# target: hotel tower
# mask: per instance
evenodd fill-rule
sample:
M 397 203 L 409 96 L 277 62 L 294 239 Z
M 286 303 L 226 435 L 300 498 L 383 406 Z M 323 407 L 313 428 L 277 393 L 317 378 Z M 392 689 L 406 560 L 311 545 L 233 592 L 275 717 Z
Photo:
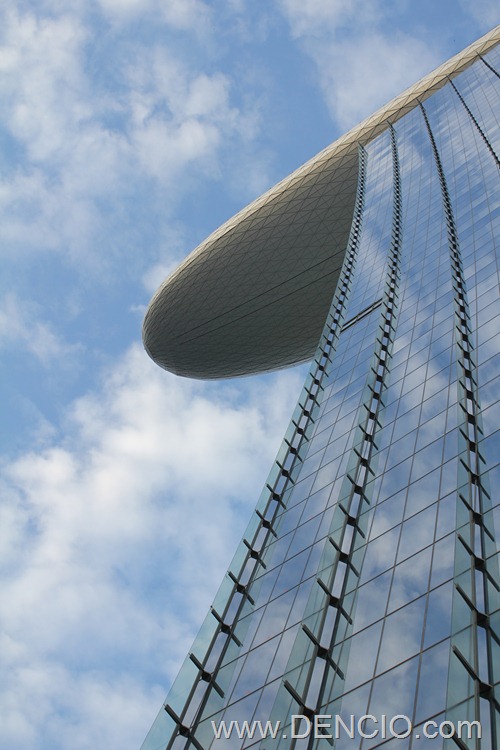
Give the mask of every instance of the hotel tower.
M 500 189 L 499 170 L 500 26 L 390 102 L 230 220 L 191 253 L 154 296 L 144 322 L 144 347 L 159 365 L 181 376 L 213 379 L 252 374 L 311 360 L 310 370 L 277 457 L 238 549 L 189 654 L 143 745 L 143 750 L 199 750 L 349 748 L 497 750 L 500 746 L 500 583 L 496 541 L 500 523 Z

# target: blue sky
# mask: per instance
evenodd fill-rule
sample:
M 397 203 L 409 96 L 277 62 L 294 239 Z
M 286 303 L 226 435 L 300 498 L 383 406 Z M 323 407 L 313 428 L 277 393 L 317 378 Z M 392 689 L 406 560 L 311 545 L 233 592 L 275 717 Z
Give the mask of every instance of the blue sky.
M 1 606 L 0 747 L 35 750 L 138 749 L 203 618 L 260 491 L 302 382 L 303 369 L 218 384 L 180 380 L 153 365 L 141 348 L 140 330 L 147 301 L 169 270 L 218 225 L 379 106 L 495 25 L 495 1 L 303 0 L 9 0 L 0 9 L 1 175 L 0 189 L 2 274 L 0 297 L 2 502 L 0 506 Z

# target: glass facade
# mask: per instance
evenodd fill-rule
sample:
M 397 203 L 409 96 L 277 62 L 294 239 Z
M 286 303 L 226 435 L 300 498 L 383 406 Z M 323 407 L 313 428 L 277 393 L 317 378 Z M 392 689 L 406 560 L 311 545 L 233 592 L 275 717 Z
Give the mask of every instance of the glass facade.
M 188 657 L 144 744 L 143 750 L 231 748 L 393 748 L 446 747 L 496 749 L 500 744 L 500 582 L 496 542 L 500 517 L 500 336 L 499 253 L 495 243 L 500 227 L 499 174 L 500 132 L 498 119 L 500 50 L 497 46 L 359 150 L 359 177 L 355 209 L 342 271 L 315 357 L 281 449 L 240 546 Z M 406 738 L 360 732 L 330 740 L 331 726 L 307 734 L 291 722 L 299 714 L 306 729 L 318 715 L 349 717 L 407 716 L 413 728 Z M 281 723 L 276 737 L 215 735 L 221 721 Z M 423 725 L 431 720 L 444 725 L 444 737 L 425 738 Z M 462 721 L 481 721 L 481 739 L 475 727 L 471 738 L 456 731 Z

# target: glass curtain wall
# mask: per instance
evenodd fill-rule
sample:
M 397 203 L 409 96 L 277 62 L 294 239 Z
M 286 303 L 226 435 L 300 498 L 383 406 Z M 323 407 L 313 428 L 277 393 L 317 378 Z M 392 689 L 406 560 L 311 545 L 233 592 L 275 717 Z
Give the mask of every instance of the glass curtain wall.
M 292 737 L 291 716 L 339 715 L 408 716 L 415 729 L 405 739 L 339 736 L 335 748 L 391 748 L 449 747 L 495 749 L 500 741 L 500 593 L 497 551 L 500 473 L 500 315 L 498 238 L 500 218 L 498 110 L 500 51 L 497 47 L 360 150 L 358 191 L 349 245 L 320 344 L 284 442 L 251 521 L 209 614 L 145 743 L 144 750 L 203 748 L 326 748 L 332 741 L 325 737 Z M 281 721 L 277 738 L 241 737 L 215 738 L 213 727 L 223 721 Z M 427 720 L 481 720 L 482 737 L 423 738 L 421 729 Z

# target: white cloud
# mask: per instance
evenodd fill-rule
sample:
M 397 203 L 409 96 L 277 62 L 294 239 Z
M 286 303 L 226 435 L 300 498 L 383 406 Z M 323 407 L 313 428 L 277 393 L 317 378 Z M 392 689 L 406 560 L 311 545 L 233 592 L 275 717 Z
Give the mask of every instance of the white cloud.
M 155 17 L 175 29 L 200 33 L 205 35 L 211 32 L 211 14 L 209 6 L 201 0 L 98 0 L 100 5 L 107 17 L 117 22 L 125 23 L 149 16 Z
M 186 67 L 162 49 L 157 48 L 145 52 L 140 61 L 136 61 L 127 68 L 126 75 L 129 82 L 129 101 L 130 115 L 128 134 L 131 150 L 137 160 L 139 169 L 156 178 L 160 183 L 174 180 L 191 162 L 196 162 L 199 170 L 209 165 L 211 171 L 218 173 L 215 157 L 222 137 L 245 132 L 245 116 L 231 106 L 229 99 L 230 82 L 226 76 L 216 73 L 210 76 L 204 73 L 194 76 Z
M 79 62 L 86 34 L 81 24 L 68 16 L 56 18 L 39 19 L 33 14 L 20 14 L 11 10 L 4 14 L 4 44 L 0 54 L 0 71 L 2 75 L 2 90 L 9 96 L 10 106 L 6 108 L 7 120 L 13 132 L 25 145 L 29 156 L 35 161 L 42 161 L 53 155 L 58 160 L 66 157 L 71 144 L 66 142 L 65 136 L 92 114 L 85 102 L 85 90 L 86 82 Z
M 482 27 L 483 27 L 485 32 L 490 28 L 492 28 L 498 24 L 498 5 L 496 0 L 477 0 L 473 3 L 471 3 L 466 0 L 459 0 L 460 7 L 462 8 L 463 12 L 469 15 Z
M 319 76 L 325 99 L 333 116 L 343 130 L 349 129 L 416 81 L 439 64 L 440 60 L 427 44 L 402 33 L 394 34 L 389 37 L 377 32 L 362 35 L 356 40 L 343 41 L 314 48 L 312 44 L 307 47 L 318 66 Z
M 40 451 L 27 453 L 3 468 L 4 478 L 0 551 L 3 573 L 3 651 L 8 663 L 8 677 L 0 688 L 1 713 L 11 719 L 0 728 L 0 744 L 18 748 L 66 748 L 73 733 L 73 747 L 89 750 L 105 739 L 109 747 L 138 747 L 163 696 L 154 684 L 165 687 L 176 671 L 205 612 L 261 488 L 298 389 L 300 373 L 274 375 L 270 382 L 252 380 L 225 387 L 180 380 L 157 369 L 139 348 L 134 346 L 107 375 L 102 391 L 77 400 L 68 414 L 64 441 Z M 128 716 L 124 722 L 116 720 L 123 713 Z
M 221 146 L 228 150 L 244 148 L 255 140 L 258 130 L 251 100 L 244 103 L 245 111 L 232 104 L 231 78 L 216 70 L 207 73 L 195 58 L 174 53 L 168 37 L 169 26 L 190 28 L 188 18 L 201 24 L 207 13 L 205 4 L 195 1 L 162 3 L 156 26 L 164 26 L 167 38 L 151 42 L 135 37 L 132 26 L 114 31 L 113 57 L 104 53 L 83 7 L 76 6 L 74 13 L 39 14 L 6 9 L 3 15 L 3 44 L 0 54 L 0 91 L 6 103 L 2 120 L 19 158 L 8 163 L 0 188 L 0 211 L 2 215 L 3 248 L 13 244 L 17 253 L 55 250 L 82 269 L 96 268 L 101 274 L 109 265 L 111 255 L 125 256 L 130 250 L 127 220 L 136 225 L 130 217 L 149 201 L 152 210 L 158 212 L 159 227 L 170 205 L 179 200 L 193 176 L 221 179 Z M 151 4 L 132 3 L 138 12 Z M 106 246 L 106 253 L 98 252 L 98 246 Z M 157 247 L 148 250 L 154 259 Z M 123 5 L 110 3 L 118 11 Z
M 437 52 L 413 34 L 393 30 L 387 23 L 391 9 L 391 4 L 362 0 L 337 0 L 327 3 L 316 0 L 280 0 L 280 5 L 289 23 L 292 35 L 301 43 L 306 53 L 315 62 L 319 82 L 326 103 L 332 116 L 343 131 L 349 129 L 442 62 Z
M 14 294 L 8 293 L 0 303 L 0 348 L 7 347 L 24 348 L 46 367 L 53 366 L 56 361 L 59 368 L 65 363 L 69 366 L 69 360 L 80 350 L 80 346 L 66 343 L 60 335 L 53 330 L 52 326 L 40 319 L 36 306 L 26 301 L 22 302 Z
M 289 21 L 293 36 L 297 38 L 304 36 L 322 37 L 333 34 L 346 23 L 351 23 L 355 18 L 358 25 L 368 22 L 372 23 L 380 16 L 379 5 L 371 0 L 330 0 L 326 2 L 322 0 L 278 0 L 279 4 Z

